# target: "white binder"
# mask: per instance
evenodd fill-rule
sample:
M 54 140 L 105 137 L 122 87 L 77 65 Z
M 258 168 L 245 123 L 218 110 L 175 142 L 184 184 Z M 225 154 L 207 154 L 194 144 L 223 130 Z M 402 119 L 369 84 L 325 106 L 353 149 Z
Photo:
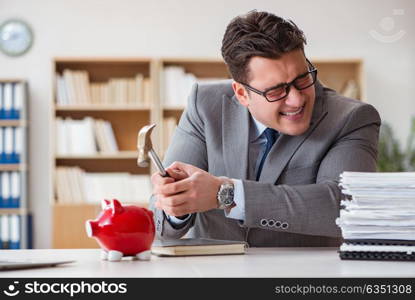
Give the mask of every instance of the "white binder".
M 1 219 L 0 224 L 1 229 L 0 230 L 0 234 L 1 242 L 3 247 L 8 248 L 10 239 L 10 234 L 9 236 L 10 231 L 9 220 L 9 216 L 7 215 L 0 215 Z
M 0 113 L 2 113 L 3 107 L 4 93 L 3 95 L 4 87 L 3 89 L 4 84 L 0 83 Z
M 14 147 L 13 151 L 17 156 L 19 159 L 19 163 L 22 152 L 23 148 L 23 137 L 22 135 L 23 131 L 22 127 L 15 127 L 14 130 L 14 138 L 13 143 Z
M 12 172 L 11 173 L 11 190 L 12 204 L 14 208 L 20 207 L 20 198 L 21 194 L 20 181 L 20 173 L 16 171 Z
M 9 158 L 10 160 L 12 153 L 13 155 L 13 128 L 11 127 L 4 127 L 4 152 L 8 160 Z
M 1 163 L 4 157 L 4 127 L 0 127 L 0 161 Z
M 10 226 L 10 248 L 13 249 L 19 249 L 20 247 L 20 219 L 19 215 L 14 214 L 9 216 Z
M 5 83 L 3 87 L 3 97 L 4 97 L 3 101 L 3 105 L 5 116 L 9 117 L 11 114 L 13 99 L 13 84 L 11 83 Z
M 23 102 L 25 97 L 25 87 L 23 83 L 16 83 L 14 87 L 14 93 L 13 106 L 12 108 L 15 113 L 16 113 L 15 118 L 17 118 L 21 117 L 22 110 L 23 106 Z
M 3 201 L 3 206 L 6 207 L 10 207 L 10 195 L 11 197 L 10 188 L 10 176 L 9 172 L 2 172 L 1 175 L 1 188 L 2 186 L 1 193 Z

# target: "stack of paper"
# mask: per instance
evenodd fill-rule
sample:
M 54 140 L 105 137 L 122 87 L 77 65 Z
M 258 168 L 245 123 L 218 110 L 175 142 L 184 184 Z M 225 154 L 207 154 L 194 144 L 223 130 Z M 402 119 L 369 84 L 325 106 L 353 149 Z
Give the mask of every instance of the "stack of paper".
M 415 260 L 415 172 L 385 173 L 343 172 L 340 176 L 340 185 L 342 192 L 348 199 L 341 201 L 340 217 L 335 221 L 341 228 L 344 241 L 340 248 L 340 256 L 344 259 L 372 259 Z

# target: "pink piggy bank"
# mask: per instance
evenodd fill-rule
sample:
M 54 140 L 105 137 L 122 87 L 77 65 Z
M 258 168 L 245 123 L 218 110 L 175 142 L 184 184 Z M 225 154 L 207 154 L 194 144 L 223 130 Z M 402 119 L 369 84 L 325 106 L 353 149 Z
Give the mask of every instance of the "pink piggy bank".
M 103 210 L 95 220 L 86 220 L 86 227 L 87 235 L 96 239 L 102 249 L 101 258 L 105 260 L 114 261 L 119 261 L 124 256 L 133 256 L 141 260 L 149 260 L 151 256 L 151 247 L 155 234 L 155 229 L 152 212 L 144 208 L 130 205 L 123 206 L 118 200 L 114 199 L 111 201 L 103 200 L 102 205 Z

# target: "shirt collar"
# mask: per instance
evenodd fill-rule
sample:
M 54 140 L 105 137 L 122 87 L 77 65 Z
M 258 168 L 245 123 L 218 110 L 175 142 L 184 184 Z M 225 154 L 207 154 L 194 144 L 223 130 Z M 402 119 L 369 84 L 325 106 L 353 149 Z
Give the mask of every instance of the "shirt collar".
M 253 142 L 259 138 L 263 133 L 267 127 L 263 124 L 257 120 L 251 115 L 253 122 L 252 122 L 250 138 L 250 142 Z

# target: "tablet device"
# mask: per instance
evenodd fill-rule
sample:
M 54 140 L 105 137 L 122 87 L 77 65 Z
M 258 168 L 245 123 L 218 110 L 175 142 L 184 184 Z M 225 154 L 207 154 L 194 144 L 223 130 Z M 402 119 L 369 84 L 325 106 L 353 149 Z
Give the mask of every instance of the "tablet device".
M 14 260 L 0 260 L 0 271 L 14 270 L 19 269 L 37 268 L 44 267 L 52 267 L 63 264 L 72 263 L 76 261 L 72 261 L 46 260 L 20 260 L 22 261 Z

